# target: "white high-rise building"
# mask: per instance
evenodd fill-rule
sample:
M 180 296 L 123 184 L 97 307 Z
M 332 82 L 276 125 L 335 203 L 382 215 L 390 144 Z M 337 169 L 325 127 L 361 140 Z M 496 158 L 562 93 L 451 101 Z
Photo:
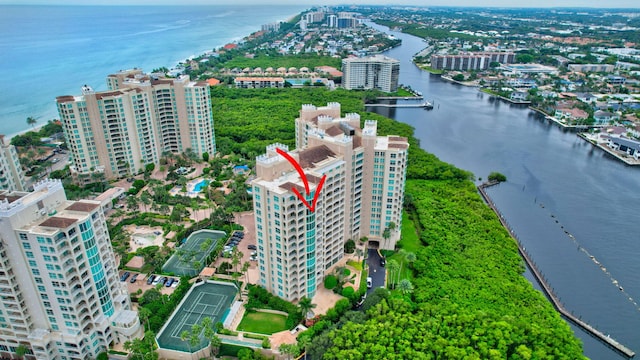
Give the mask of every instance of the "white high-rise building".
M 22 191 L 26 189 L 26 181 L 25 176 L 19 161 L 19 157 L 14 146 L 9 143 L 5 138 L 4 135 L 0 135 L 0 190 Z
M 0 357 L 13 357 L 18 346 L 26 347 L 32 359 L 89 359 L 106 350 L 108 346 L 141 336 L 143 331 L 136 312 L 131 310 L 130 300 L 126 287 L 119 281 L 117 267 L 100 202 L 87 200 L 68 201 L 60 180 L 45 180 L 34 185 L 34 192 L 0 192 Z
M 343 73 L 342 84 L 345 89 L 377 89 L 386 92 L 394 92 L 397 90 L 399 78 L 399 61 L 382 55 L 376 55 L 374 56 L 359 58 L 346 58 L 342 60 L 342 69 Z
M 57 98 L 57 105 L 72 160 L 71 173 L 80 181 L 91 181 L 91 173 L 102 172 L 107 179 L 123 177 L 142 172 L 147 164 L 158 164 L 163 152 L 182 153 L 189 149 L 199 156 L 204 153 L 215 154 L 215 139 L 209 87 L 206 82 L 193 82 L 185 75 L 175 78 L 165 78 L 144 74 L 138 68 L 109 75 L 107 81 L 109 91 L 96 92 L 85 84 L 81 96 L 61 96 Z
M 288 300 L 297 300 L 303 297 L 313 297 L 324 276 L 344 255 L 344 243 L 350 239 L 356 240 L 366 236 L 371 243 L 386 249 L 393 249 L 400 235 L 408 143 L 406 138 L 395 136 L 377 136 L 376 122 L 367 120 L 361 130 L 359 115 L 351 113 L 341 117 L 339 103 L 329 103 L 325 108 L 304 104 L 296 123 L 296 150 L 290 151 L 286 145 L 274 144 L 267 147 L 267 152 L 256 159 L 257 178 L 252 181 L 260 279 L 260 284 L 273 293 Z M 304 177 L 299 172 L 286 157 L 294 159 L 301 167 Z M 384 230 L 397 225 L 397 229 L 389 232 L 389 238 L 384 238 Z

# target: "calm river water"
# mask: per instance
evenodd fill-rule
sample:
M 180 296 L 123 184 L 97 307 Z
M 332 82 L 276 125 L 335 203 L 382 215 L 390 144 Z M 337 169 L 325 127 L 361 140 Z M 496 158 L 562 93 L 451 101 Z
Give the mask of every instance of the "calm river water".
M 452 84 L 419 69 L 411 63 L 412 55 L 427 46 L 421 39 L 372 25 L 402 39 L 403 45 L 389 51 L 385 55 L 401 60 L 400 82 L 422 92 L 426 99 L 434 102 L 435 108 L 429 111 L 418 108 L 377 108 L 380 113 L 413 126 L 422 148 L 436 155 L 442 160 L 474 173 L 475 177 L 485 179 L 490 172 L 497 171 L 506 175 L 508 182 L 489 188 L 488 192 L 567 309 L 636 352 L 640 351 L 640 235 L 640 168 L 629 167 L 611 158 L 570 132 L 549 123 L 525 107 L 511 105 L 481 93 L 477 89 Z M 616 359 L 620 356 L 578 328 L 571 326 L 584 343 L 585 355 L 593 359 Z

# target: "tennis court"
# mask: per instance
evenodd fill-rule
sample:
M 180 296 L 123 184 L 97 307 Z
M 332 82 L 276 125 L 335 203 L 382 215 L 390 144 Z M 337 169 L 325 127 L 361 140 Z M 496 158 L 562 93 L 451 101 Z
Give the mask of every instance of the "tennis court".
M 221 231 L 211 230 L 200 230 L 190 234 L 186 241 L 169 259 L 163 266 L 162 270 L 166 273 L 172 273 L 178 276 L 196 276 L 206 265 L 206 259 L 215 248 L 217 243 L 226 237 L 226 233 Z
M 165 349 L 176 350 L 186 352 L 194 352 L 207 346 L 209 341 L 203 337 L 196 346 L 189 346 L 188 341 L 181 341 L 180 334 L 186 329 L 190 334 L 193 324 L 201 324 L 203 319 L 207 317 L 211 318 L 213 325 L 219 322 L 223 322 L 229 313 L 229 309 L 235 298 L 237 293 L 237 289 L 234 284 L 208 281 L 193 286 L 183 300 L 178 306 L 168 321 L 161 330 L 156 339 L 159 347 Z

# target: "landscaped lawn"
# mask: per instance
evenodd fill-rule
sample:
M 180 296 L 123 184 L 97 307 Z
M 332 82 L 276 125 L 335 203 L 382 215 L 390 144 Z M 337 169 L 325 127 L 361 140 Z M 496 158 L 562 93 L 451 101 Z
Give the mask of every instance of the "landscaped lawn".
M 286 320 L 286 316 L 277 314 L 258 312 L 246 312 L 241 322 L 238 326 L 237 330 L 270 335 L 277 332 L 282 331 L 287 329 L 285 325 Z

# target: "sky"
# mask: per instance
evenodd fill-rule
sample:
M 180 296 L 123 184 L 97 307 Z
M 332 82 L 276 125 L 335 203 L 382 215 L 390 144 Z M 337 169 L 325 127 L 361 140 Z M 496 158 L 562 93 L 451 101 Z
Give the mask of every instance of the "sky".
M 597 0 L 540 0 L 536 1 L 526 0 L 485 0 L 481 1 L 475 0 L 345 0 L 265 0 L 234 0 L 232 4 L 265 4 L 302 5 L 308 4 L 309 7 L 319 5 L 348 5 L 352 4 L 361 5 L 408 5 L 431 6 L 464 6 L 487 7 L 569 7 L 620 8 L 640 8 L 640 0 L 611 0 L 607 1 Z M 229 1 L 215 0 L 0 0 L 0 5 L 12 4 L 21 5 L 33 4 L 46 5 L 227 5 Z

